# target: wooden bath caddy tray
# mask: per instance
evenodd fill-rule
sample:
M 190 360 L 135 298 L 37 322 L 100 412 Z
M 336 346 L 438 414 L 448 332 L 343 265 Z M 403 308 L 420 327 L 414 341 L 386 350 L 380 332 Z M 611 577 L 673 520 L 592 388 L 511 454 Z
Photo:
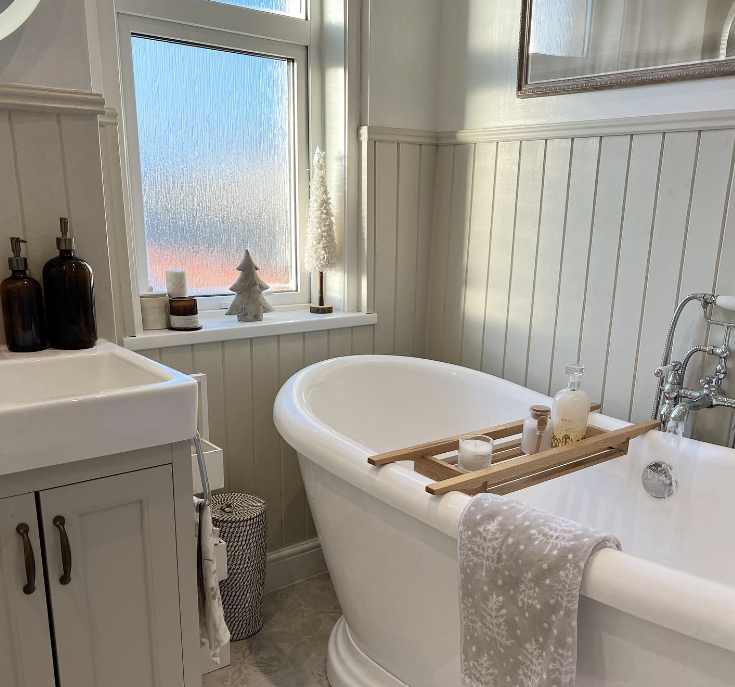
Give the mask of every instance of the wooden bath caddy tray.
M 523 419 L 473 432 L 464 433 L 487 435 L 495 440 L 509 439 L 495 444 L 491 467 L 469 473 L 457 467 L 457 458 L 459 435 L 369 457 L 368 461 L 371 465 L 380 466 L 403 460 L 413 460 L 415 471 L 436 481 L 426 486 L 426 491 L 434 496 L 453 491 L 460 491 L 470 495 L 487 492 L 503 495 L 599 464 L 626 454 L 630 440 L 660 426 L 659 421 L 652 420 L 614 430 L 607 430 L 590 425 L 584 439 L 574 443 L 529 455 L 524 454 L 520 448 L 520 438 L 511 438 L 522 433 Z M 590 410 L 599 410 L 600 404 L 593 404 Z M 437 457 L 451 452 L 449 456 Z

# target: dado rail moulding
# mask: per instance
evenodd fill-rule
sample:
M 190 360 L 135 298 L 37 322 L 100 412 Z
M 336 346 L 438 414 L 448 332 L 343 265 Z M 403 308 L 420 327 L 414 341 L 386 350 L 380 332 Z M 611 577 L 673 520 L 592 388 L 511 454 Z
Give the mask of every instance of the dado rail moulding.
M 361 127 L 358 138 L 363 141 L 449 145 L 515 140 L 531 140 L 561 138 L 578 138 L 588 136 L 623 135 L 680 131 L 692 131 L 735 128 L 735 109 L 680 113 L 605 119 L 514 125 L 503 125 L 486 128 L 436 132 L 430 131 L 367 126 Z

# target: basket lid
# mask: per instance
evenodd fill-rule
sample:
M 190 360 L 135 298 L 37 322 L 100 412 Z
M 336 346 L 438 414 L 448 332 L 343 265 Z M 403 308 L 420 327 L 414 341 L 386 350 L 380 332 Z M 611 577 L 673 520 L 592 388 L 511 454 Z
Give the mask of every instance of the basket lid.
M 213 494 L 211 503 L 212 515 L 213 520 L 221 521 L 234 521 L 247 520 L 264 512 L 266 508 L 265 502 L 260 498 L 254 495 L 238 493 Z

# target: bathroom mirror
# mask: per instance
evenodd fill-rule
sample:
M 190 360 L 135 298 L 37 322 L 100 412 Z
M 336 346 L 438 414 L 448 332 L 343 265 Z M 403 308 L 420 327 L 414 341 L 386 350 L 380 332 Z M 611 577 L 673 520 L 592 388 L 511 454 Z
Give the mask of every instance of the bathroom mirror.
M 652 83 L 735 74 L 735 0 L 522 0 L 522 10 L 518 78 L 518 96 L 525 97 L 634 86 Z
M 0 0 L 0 40 L 12 33 L 24 23 L 36 8 L 40 0 Z

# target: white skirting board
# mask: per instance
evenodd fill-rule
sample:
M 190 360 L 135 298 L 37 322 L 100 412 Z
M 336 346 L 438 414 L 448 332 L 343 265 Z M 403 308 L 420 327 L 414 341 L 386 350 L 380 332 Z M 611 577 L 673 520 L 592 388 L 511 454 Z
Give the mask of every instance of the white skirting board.
M 267 593 L 309 578 L 327 571 L 326 563 L 318 539 L 314 539 L 270 553 L 267 557 L 264 592 Z

